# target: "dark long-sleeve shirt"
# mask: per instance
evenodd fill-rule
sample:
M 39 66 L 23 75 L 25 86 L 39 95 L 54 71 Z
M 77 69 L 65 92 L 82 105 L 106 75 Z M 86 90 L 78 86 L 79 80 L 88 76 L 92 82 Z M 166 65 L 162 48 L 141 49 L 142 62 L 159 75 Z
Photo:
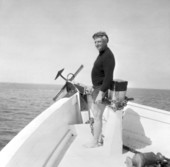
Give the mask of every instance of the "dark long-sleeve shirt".
M 101 86 L 101 91 L 105 92 L 110 88 L 112 80 L 113 80 L 113 73 L 115 66 L 115 59 L 113 54 L 109 48 L 108 47 L 104 49 L 106 50 L 101 51 L 99 55 L 94 63 L 91 74 L 92 82 L 93 86 Z

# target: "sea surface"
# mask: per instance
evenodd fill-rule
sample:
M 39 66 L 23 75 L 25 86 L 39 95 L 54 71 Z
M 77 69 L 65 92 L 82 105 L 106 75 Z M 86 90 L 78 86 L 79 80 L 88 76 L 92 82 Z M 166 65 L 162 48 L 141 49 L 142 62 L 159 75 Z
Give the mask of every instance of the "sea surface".
M 61 86 L 55 85 L 30 84 L 7 83 L 0 83 L 0 150 L 21 130 L 32 120 L 38 115 L 42 112 L 48 107 L 53 104 L 53 98 L 57 93 Z M 135 99 L 134 102 L 161 109 L 165 110 L 170 111 L 170 90 L 147 89 L 130 88 L 127 93 L 128 97 L 132 97 Z

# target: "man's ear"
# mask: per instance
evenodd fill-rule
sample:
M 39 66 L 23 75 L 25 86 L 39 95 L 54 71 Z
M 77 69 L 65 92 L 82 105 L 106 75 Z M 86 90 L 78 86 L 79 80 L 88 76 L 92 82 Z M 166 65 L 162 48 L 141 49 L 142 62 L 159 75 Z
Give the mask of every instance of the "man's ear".
M 106 45 L 108 42 L 108 38 L 105 36 L 103 36 L 102 38 L 104 41 Z

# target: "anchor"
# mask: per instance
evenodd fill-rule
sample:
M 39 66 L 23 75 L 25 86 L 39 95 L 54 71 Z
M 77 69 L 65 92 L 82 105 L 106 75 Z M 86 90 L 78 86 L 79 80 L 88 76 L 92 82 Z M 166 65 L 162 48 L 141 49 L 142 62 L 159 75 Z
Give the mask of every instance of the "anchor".
M 55 78 L 55 81 L 59 76 L 62 77 L 66 82 L 65 84 L 58 93 L 53 99 L 55 102 L 57 99 L 62 93 L 65 89 L 67 85 L 67 83 L 73 81 L 74 79 L 77 75 L 82 69 L 84 67 L 82 64 L 74 74 L 73 73 L 69 73 L 67 76 L 67 78 L 65 78 L 62 74 L 63 70 L 64 72 L 64 68 L 61 70 L 59 70 Z M 70 74 L 71 76 L 69 79 Z
M 62 77 L 66 82 L 67 80 L 62 74 L 63 70 L 64 72 L 64 67 L 63 69 L 59 70 L 55 78 L 55 81 L 58 77 Z

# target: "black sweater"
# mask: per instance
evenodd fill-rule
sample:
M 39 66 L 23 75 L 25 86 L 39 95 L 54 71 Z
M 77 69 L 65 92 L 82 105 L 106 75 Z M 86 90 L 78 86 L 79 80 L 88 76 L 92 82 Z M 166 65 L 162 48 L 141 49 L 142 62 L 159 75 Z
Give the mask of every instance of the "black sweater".
M 113 79 L 113 73 L 115 65 L 115 61 L 114 56 L 110 49 L 108 47 L 104 49 L 106 50 L 101 51 L 99 55 L 94 63 L 91 74 L 92 82 L 93 86 L 101 86 L 101 91 L 106 92 L 110 87 L 111 83 Z

